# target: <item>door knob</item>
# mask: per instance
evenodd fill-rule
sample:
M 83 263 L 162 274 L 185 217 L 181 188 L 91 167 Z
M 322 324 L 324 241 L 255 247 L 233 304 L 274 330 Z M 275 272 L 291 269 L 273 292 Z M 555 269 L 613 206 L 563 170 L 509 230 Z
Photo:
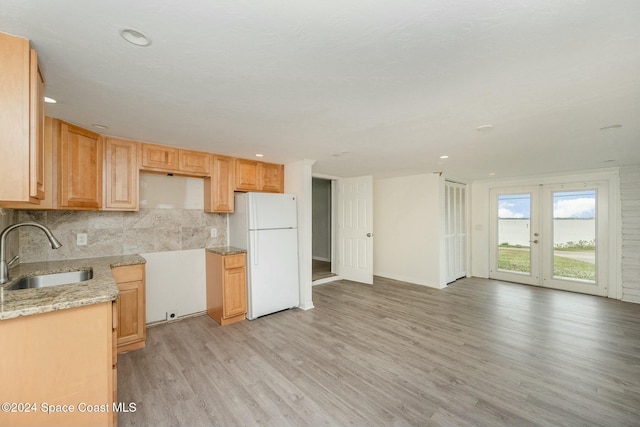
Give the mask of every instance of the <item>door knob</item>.
M 536 244 L 538 243 L 538 240 L 536 239 L 534 240 L 529 241 Z
M 371 237 L 372 235 L 372 233 L 367 233 L 367 237 Z

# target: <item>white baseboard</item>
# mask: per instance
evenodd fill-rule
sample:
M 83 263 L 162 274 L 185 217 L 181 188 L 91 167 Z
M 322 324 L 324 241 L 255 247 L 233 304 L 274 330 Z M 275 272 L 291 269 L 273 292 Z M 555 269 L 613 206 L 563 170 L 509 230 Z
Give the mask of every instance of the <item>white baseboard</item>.
M 331 262 L 331 259 L 323 257 L 313 256 L 312 255 L 312 259 L 315 260 L 327 262 Z
M 446 288 L 446 285 L 439 285 L 426 282 L 422 280 L 418 280 L 414 278 L 400 276 L 392 274 L 388 274 L 376 272 L 374 275 L 377 276 L 394 280 L 425 286 L 437 289 L 442 289 Z

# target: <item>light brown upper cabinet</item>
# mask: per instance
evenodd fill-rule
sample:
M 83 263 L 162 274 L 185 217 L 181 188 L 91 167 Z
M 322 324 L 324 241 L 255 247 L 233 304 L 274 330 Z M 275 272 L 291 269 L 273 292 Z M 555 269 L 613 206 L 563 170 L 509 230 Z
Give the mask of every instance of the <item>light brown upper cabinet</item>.
M 180 166 L 179 171 L 197 175 L 208 176 L 210 173 L 210 157 L 209 153 L 179 149 L 179 158 Z
M 136 211 L 139 209 L 139 198 L 138 194 L 139 184 L 138 153 L 140 144 L 134 141 L 130 141 L 111 138 L 106 138 L 104 146 L 104 159 L 105 173 L 104 196 L 103 210 Z
M 235 164 L 235 175 L 236 173 L 235 188 L 236 191 L 259 191 L 281 193 L 284 191 L 284 169 L 283 165 L 274 164 L 242 159 L 236 159 Z
M 38 66 L 37 52 L 29 47 L 29 40 L 0 33 L 0 91 L 2 98 L 0 105 L 0 183 L 0 202 L 31 203 L 37 205 L 45 197 L 44 154 L 44 78 Z
M 180 149 L 172 147 L 152 144 L 142 143 L 142 156 L 141 169 L 146 171 L 157 172 L 163 172 L 188 175 L 191 176 L 209 176 L 210 172 L 210 164 L 209 153 Z
M 235 159 L 235 191 L 259 191 L 258 166 L 259 162 L 245 159 Z
M 103 143 L 100 135 L 61 121 L 58 151 L 58 199 L 60 208 L 83 210 L 100 209 L 102 205 L 102 177 L 103 155 Z
M 260 183 L 260 190 L 265 192 L 282 193 L 284 192 L 284 167 L 283 165 L 267 163 L 259 163 Z
M 176 148 L 152 144 L 141 143 L 142 159 L 141 165 L 143 169 L 150 170 L 159 170 L 163 171 L 172 170 L 178 170 L 179 164 L 178 149 Z
M 205 212 L 225 212 L 229 213 L 234 211 L 234 159 L 226 156 L 211 155 L 211 177 L 205 177 L 204 182 L 204 208 Z

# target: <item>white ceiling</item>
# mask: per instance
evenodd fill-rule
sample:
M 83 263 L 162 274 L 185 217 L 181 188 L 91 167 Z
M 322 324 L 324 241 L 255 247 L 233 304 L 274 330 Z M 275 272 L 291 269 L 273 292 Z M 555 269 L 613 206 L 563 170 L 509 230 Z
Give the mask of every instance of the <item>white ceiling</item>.
M 498 178 L 602 168 L 640 163 L 640 0 L 207 0 L 190 1 L 152 0 L 0 0 L 0 31 L 27 37 L 38 51 L 47 82 L 47 95 L 60 101 L 47 109 L 47 114 L 90 128 L 97 123 L 109 126 L 105 134 L 249 158 L 262 152 L 263 160 L 284 163 L 304 158 L 317 160 L 313 173 L 341 176 L 373 174 L 379 177 L 440 171 L 459 179 L 485 179 L 491 171 Z M 153 39 L 146 49 L 128 44 L 118 34 L 122 28 L 138 29 Z M 622 128 L 603 132 L 600 128 L 621 123 Z M 489 124 L 494 128 L 481 132 L 475 128 Z

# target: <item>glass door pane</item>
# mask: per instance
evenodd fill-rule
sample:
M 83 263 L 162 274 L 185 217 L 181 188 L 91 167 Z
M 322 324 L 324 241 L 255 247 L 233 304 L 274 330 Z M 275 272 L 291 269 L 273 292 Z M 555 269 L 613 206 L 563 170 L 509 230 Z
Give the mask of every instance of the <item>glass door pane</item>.
M 545 206 L 542 223 L 543 227 L 543 235 L 549 236 L 543 246 L 543 286 L 575 292 L 599 295 L 607 295 L 608 271 L 607 237 L 606 232 L 608 228 L 608 188 L 606 183 L 594 182 L 542 186 Z
M 490 278 L 534 285 L 539 285 L 541 280 L 540 267 L 540 241 L 539 216 L 540 186 L 533 187 L 520 187 L 505 189 L 491 189 L 491 242 L 490 259 L 491 265 Z
M 557 279 L 570 279 L 596 283 L 596 190 L 587 190 L 585 191 L 552 191 L 553 205 L 553 268 L 552 278 Z
M 531 222 L 531 194 L 500 194 L 498 198 L 498 270 L 518 273 L 531 274 L 531 253 L 530 244 Z

